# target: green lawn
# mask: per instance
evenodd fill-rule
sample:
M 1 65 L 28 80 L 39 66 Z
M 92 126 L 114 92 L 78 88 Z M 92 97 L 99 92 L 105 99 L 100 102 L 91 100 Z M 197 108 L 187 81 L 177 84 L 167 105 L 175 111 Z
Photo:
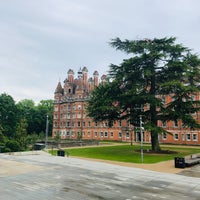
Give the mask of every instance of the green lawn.
M 77 156 L 82 157 L 99 159 L 117 161 L 135 163 L 141 163 L 141 157 L 140 146 L 138 145 L 132 145 L 134 146 L 126 145 L 118 145 L 114 146 L 105 146 L 81 148 L 71 148 L 65 149 L 65 154 L 69 153 L 69 156 Z M 144 159 L 144 163 L 155 163 L 163 161 L 170 160 L 174 159 L 174 157 L 182 157 L 187 156 L 193 154 L 200 154 L 200 147 L 198 148 L 187 147 L 173 146 L 171 147 L 161 146 L 162 150 L 168 150 L 177 152 L 174 154 L 158 154 L 144 153 L 143 156 Z M 142 149 L 150 149 L 150 146 L 146 145 L 142 147 L 144 148 Z M 53 154 L 56 155 L 58 151 L 53 151 Z

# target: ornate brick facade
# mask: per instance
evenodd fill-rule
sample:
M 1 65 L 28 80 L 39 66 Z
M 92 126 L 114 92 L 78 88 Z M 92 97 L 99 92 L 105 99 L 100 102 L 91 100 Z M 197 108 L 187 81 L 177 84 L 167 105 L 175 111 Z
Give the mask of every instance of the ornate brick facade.
M 102 75 L 99 82 L 99 73 L 95 70 L 92 77 L 88 78 L 88 71 L 86 67 L 84 67 L 78 71 L 77 78 L 75 78 L 73 69 L 68 69 L 67 77 L 64 81 L 63 87 L 60 81 L 55 91 L 54 96 L 54 114 L 53 125 L 52 138 L 58 133 L 62 139 L 75 139 L 79 138 L 88 139 L 109 140 L 128 141 L 133 141 L 138 142 L 140 139 L 140 133 L 132 131 L 134 130 L 125 120 L 114 123 L 112 127 L 108 127 L 108 123 L 97 123 L 87 116 L 86 109 L 87 100 L 92 91 L 101 83 L 107 81 L 106 75 Z M 200 131 L 192 131 L 188 129 L 183 128 L 180 122 L 168 122 L 166 123 L 158 122 L 158 125 L 164 128 L 173 134 L 171 135 L 160 135 L 159 138 L 161 143 L 193 144 L 200 144 Z M 151 142 L 150 134 L 146 131 L 143 135 L 144 142 Z M 171 101 L 170 97 L 162 97 L 164 101 L 168 102 Z M 199 122 L 199 115 L 195 114 L 194 116 Z M 194 96 L 195 100 L 199 100 L 199 96 Z
M 74 72 L 71 68 L 68 72 L 68 77 L 64 81 L 63 87 L 60 82 L 58 84 L 54 94 L 54 110 L 53 131 L 52 135 L 53 137 L 57 134 L 59 134 L 61 138 L 75 139 L 80 137 L 84 139 L 112 140 L 130 141 L 133 138 L 126 121 L 115 122 L 112 128 L 108 127 L 108 123 L 97 123 L 87 116 L 86 109 L 87 100 L 92 91 L 99 85 L 99 74 L 96 70 L 93 74 L 93 78 L 88 78 L 88 71 L 86 67 L 79 70 L 77 78 L 74 77 Z M 107 82 L 106 75 L 101 75 L 101 82 Z

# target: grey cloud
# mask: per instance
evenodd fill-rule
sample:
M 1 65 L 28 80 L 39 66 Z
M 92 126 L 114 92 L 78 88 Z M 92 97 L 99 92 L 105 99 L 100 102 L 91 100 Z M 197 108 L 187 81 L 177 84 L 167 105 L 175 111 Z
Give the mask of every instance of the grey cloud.
M 95 69 L 102 74 L 107 72 L 110 63 L 119 64 L 126 55 L 122 52 L 117 51 L 108 45 L 111 38 L 118 37 L 125 39 L 153 38 L 157 37 L 174 36 L 178 37 L 178 42 L 182 43 L 195 51 L 199 53 L 200 49 L 198 44 L 200 29 L 198 25 L 200 18 L 199 8 L 200 4 L 199 0 L 155 0 L 151 1 L 147 0 L 81 0 L 36 0 L 32 1 L 22 0 L 9 0 L 1 2 L 0 13 L 0 38 L 1 42 L 0 49 L 0 67 L 1 71 L 0 76 L 0 93 L 4 92 L 8 93 L 18 100 L 28 98 L 38 101 L 44 99 L 53 98 L 53 93 L 59 79 L 63 80 L 66 76 L 67 70 L 72 67 L 76 73 L 81 66 L 87 66 L 91 75 Z

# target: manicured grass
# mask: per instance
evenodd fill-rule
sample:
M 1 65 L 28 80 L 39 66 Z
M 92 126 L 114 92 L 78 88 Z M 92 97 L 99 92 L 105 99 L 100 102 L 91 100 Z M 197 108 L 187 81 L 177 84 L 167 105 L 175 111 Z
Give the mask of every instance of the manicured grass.
M 65 154 L 69 153 L 69 156 L 76 156 L 88 158 L 92 158 L 99 159 L 124 162 L 137 163 L 141 163 L 141 157 L 140 146 L 138 145 L 132 145 L 134 146 L 126 145 L 117 145 L 115 146 L 101 146 L 97 147 L 81 148 L 71 148 L 65 149 Z M 170 160 L 174 159 L 174 157 L 182 157 L 187 156 L 193 154 L 200 154 L 200 148 L 178 147 L 180 146 L 176 147 L 177 146 L 171 147 L 161 146 L 162 150 L 168 150 L 177 152 L 174 154 L 161 154 L 145 153 L 143 154 L 144 162 L 145 163 L 155 163 L 163 161 Z M 142 149 L 150 149 L 150 145 L 146 145 L 142 147 L 144 148 Z M 54 151 L 53 154 L 56 155 L 57 151 Z

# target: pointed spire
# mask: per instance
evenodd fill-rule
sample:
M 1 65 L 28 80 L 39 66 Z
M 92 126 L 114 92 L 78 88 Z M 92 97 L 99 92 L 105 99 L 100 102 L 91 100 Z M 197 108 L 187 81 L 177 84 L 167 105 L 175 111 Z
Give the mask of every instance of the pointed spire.
M 63 89 L 61 85 L 61 82 L 59 80 L 57 87 L 55 91 L 55 93 L 61 93 L 62 94 L 63 93 Z

